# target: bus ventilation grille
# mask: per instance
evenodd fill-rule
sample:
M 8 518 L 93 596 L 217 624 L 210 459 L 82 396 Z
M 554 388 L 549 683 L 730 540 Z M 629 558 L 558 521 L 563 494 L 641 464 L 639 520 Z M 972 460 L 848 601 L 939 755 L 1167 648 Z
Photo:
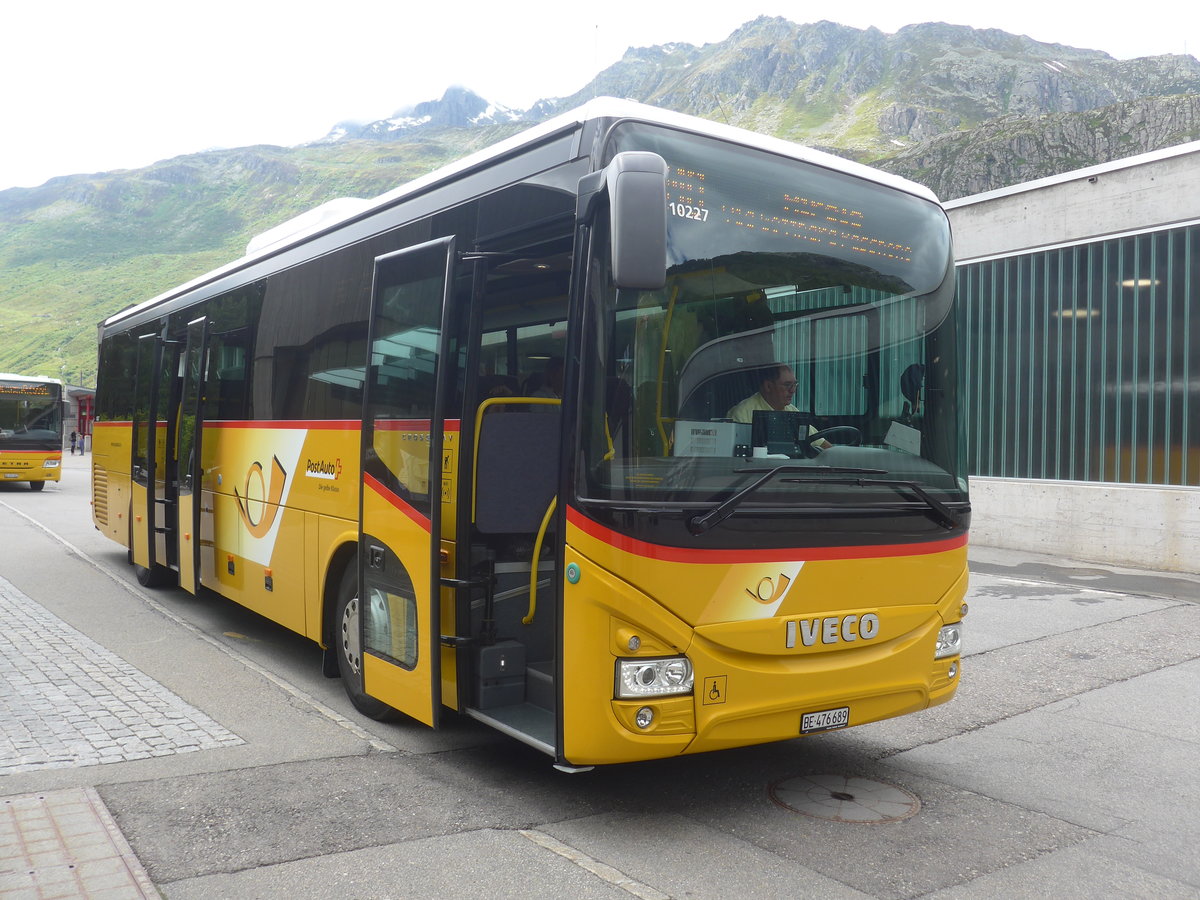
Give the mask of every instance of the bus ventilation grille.
M 107 471 L 98 467 L 93 467 L 92 479 L 93 493 L 93 506 L 95 521 L 102 526 L 108 526 L 108 513 L 107 502 L 108 498 L 107 485 Z

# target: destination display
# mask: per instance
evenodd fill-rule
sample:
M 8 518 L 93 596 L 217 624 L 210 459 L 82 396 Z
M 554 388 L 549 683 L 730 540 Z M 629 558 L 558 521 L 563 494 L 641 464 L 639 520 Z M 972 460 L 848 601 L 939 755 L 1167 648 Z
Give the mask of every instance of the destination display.
M 22 397 L 32 397 L 47 398 L 53 396 L 51 384 L 45 383 L 0 383 L 0 395 Z
M 913 264 L 914 247 L 905 243 L 886 239 L 873 232 L 867 213 L 861 209 L 837 204 L 827 199 L 784 190 L 757 198 L 747 198 L 739 205 L 718 201 L 709 173 L 683 166 L 672 166 L 667 183 L 667 208 L 671 216 L 701 225 L 718 224 L 755 231 L 771 237 L 794 240 L 799 247 L 841 254 L 849 252 L 906 264 Z

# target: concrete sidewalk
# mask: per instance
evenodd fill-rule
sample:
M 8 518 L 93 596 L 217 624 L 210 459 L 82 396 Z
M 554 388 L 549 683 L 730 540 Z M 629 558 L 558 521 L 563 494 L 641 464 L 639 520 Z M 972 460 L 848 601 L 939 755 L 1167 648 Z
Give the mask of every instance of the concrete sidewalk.
M 92 900 L 128 900 L 160 896 L 94 788 L 74 788 L 0 798 L 0 895 L 9 900 L 47 900 L 51 898 L 88 898 Z

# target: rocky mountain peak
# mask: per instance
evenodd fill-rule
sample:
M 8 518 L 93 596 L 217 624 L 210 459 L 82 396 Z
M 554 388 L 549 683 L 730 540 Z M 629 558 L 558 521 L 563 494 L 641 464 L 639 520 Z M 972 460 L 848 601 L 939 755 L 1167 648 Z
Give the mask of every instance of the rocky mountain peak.
M 448 88 L 440 99 L 421 102 L 398 110 L 389 118 L 365 124 L 350 122 L 338 123 L 318 144 L 351 139 L 397 140 L 422 130 L 480 127 L 522 120 L 523 113 L 488 101 L 466 87 L 454 85 Z
M 441 98 L 397 111 L 391 118 L 366 125 L 338 126 L 325 141 L 348 139 L 396 140 L 421 133 L 505 122 L 537 122 L 601 95 L 624 97 L 780 136 L 910 175 L 948 198 L 982 186 L 980 171 L 958 180 L 965 167 L 948 164 L 934 173 L 930 161 L 967 142 L 1009 133 L 1012 119 L 1088 115 L 1091 126 L 1055 121 L 1055 131 L 1080 138 L 1109 114 L 1127 122 L 1129 104 L 1136 104 L 1141 132 L 1122 139 L 1131 154 L 1157 148 L 1161 136 L 1197 134 L 1187 118 L 1193 104 L 1167 101 L 1200 94 L 1200 62 L 1189 56 L 1163 56 L 1121 61 L 1099 51 L 1040 42 L 1024 35 L 937 22 L 906 25 L 891 35 L 874 28 L 860 29 L 825 20 L 801 25 L 781 17 L 761 16 L 738 27 L 726 40 L 698 47 L 684 42 L 632 48 L 574 95 L 540 100 L 528 110 L 502 109 L 462 86 L 449 89 Z M 1017 155 L 1038 177 L 1077 164 L 1097 163 L 1082 150 L 1039 144 L 1039 162 Z M 1155 108 L 1162 108 L 1171 125 L 1154 125 Z M 1022 149 L 1030 147 L 1029 134 L 1023 134 Z M 1089 151 L 1110 145 L 1089 142 Z

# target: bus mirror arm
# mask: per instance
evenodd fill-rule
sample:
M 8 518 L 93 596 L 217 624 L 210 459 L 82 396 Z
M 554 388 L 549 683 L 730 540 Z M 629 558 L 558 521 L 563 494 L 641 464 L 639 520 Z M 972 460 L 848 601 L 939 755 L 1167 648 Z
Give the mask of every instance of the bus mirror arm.
M 658 154 L 642 151 L 627 151 L 617 154 L 604 170 L 585 176 L 580 182 L 577 215 L 582 222 L 594 216 L 600 199 L 606 195 L 608 199 L 612 274 L 617 287 L 636 290 L 660 290 L 666 283 L 666 243 L 667 221 L 666 181 L 668 169 L 666 162 Z

